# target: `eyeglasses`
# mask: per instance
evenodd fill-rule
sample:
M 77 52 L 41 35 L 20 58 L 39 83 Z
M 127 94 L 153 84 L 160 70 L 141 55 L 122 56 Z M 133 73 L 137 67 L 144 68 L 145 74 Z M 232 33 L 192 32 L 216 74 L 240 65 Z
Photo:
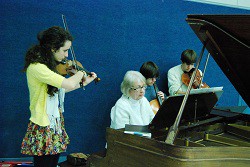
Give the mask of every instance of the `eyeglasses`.
M 140 90 L 144 90 L 148 87 L 146 86 L 140 86 L 136 88 L 131 87 L 132 90 L 139 92 Z

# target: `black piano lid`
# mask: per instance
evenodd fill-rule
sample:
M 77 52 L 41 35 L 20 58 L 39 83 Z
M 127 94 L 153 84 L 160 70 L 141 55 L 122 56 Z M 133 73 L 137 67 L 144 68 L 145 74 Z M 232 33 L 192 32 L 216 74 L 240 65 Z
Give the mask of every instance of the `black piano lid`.
M 250 72 L 250 15 L 188 15 L 186 20 L 197 36 L 203 44 L 227 77 L 245 101 L 250 107 L 250 91 L 249 76 L 248 72 Z

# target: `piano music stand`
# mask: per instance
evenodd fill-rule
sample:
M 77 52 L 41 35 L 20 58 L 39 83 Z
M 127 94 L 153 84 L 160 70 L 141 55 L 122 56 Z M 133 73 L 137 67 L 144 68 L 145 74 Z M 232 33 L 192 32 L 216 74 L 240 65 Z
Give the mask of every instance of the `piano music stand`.
M 222 94 L 224 92 L 221 90 L 219 91 L 206 93 L 194 94 L 190 94 L 188 98 L 182 115 L 181 120 L 190 121 L 194 120 L 195 112 L 196 110 L 196 118 L 199 119 L 206 116 L 206 115 L 210 113 L 211 110 L 214 106 Z M 184 97 L 183 95 L 178 95 L 176 96 L 171 96 L 169 97 L 165 100 L 156 114 L 154 118 L 149 125 L 150 130 L 158 130 L 164 128 L 169 127 L 173 125 L 177 116 L 182 102 Z

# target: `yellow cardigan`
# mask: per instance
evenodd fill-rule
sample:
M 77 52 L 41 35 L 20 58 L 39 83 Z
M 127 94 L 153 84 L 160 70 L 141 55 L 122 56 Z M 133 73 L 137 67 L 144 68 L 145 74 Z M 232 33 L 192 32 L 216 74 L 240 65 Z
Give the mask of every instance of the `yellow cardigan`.
M 30 107 L 31 115 L 30 120 L 34 123 L 39 125 L 40 126 L 48 126 L 50 123 L 46 111 L 46 102 L 48 94 L 47 93 L 47 84 L 58 88 L 62 88 L 61 87 L 64 77 L 52 71 L 45 65 L 40 63 L 35 63 L 37 64 L 30 64 L 28 68 L 26 73 L 29 92 L 30 98 Z

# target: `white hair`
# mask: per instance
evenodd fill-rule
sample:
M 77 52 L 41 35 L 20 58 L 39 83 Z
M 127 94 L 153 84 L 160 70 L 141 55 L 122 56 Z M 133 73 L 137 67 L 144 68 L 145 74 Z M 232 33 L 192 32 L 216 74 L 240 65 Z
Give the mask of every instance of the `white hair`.
M 125 95 L 129 97 L 129 91 L 136 81 L 137 82 L 144 82 L 142 83 L 146 84 L 146 80 L 144 76 L 139 72 L 138 71 L 134 71 L 130 70 L 132 71 L 127 71 L 125 75 L 122 83 L 121 84 L 121 92 Z

